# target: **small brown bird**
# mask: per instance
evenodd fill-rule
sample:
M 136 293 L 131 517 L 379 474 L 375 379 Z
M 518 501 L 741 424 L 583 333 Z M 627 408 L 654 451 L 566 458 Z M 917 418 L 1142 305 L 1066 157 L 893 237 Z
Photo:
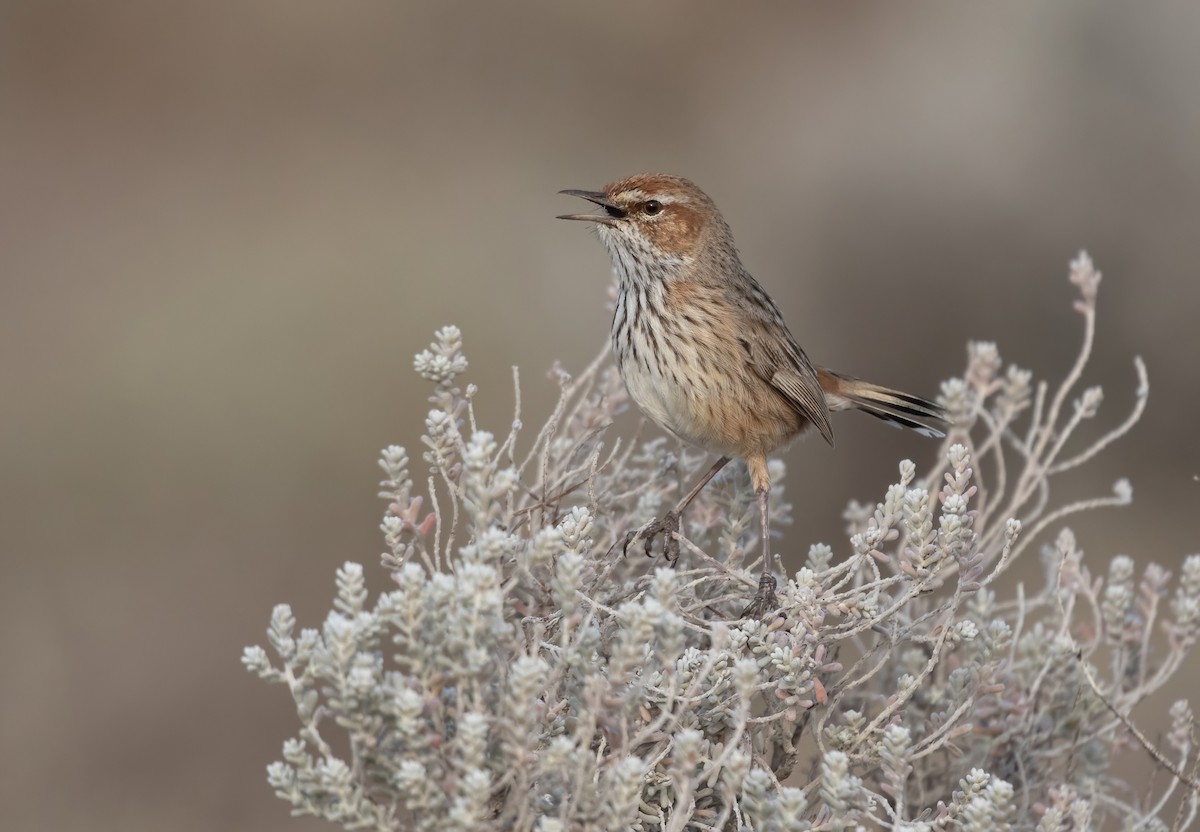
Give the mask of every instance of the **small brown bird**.
M 690 180 L 663 174 L 643 174 L 608 184 L 602 191 L 564 190 L 559 193 L 580 197 L 601 207 L 602 213 L 560 215 L 560 219 L 592 222 L 609 254 L 620 284 L 611 331 L 611 346 L 630 397 L 649 418 L 681 440 L 721 455 L 711 469 L 671 512 L 627 536 L 624 546 L 643 536 L 647 555 L 654 537 L 665 533 L 664 550 L 669 559 L 677 556 L 680 515 L 693 498 L 733 456 L 745 459 L 759 505 L 762 535 L 763 571 L 757 595 L 742 616 L 760 616 L 778 607 L 770 560 L 768 512 L 769 475 L 766 456 L 812 426 L 832 445 L 831 411 L 857 408 L 890 423 L 936 438 L 944 434 L 928 423 L 946 421 L 943 409 L 933 402 L 814 366 L 792 337 L 775 303 L 742 265 L 730 229 L 713 201 Z

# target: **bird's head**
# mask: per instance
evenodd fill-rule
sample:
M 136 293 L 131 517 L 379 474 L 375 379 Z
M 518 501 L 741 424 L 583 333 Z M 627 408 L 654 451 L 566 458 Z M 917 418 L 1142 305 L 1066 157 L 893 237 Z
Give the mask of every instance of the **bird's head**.
M 580 197 L 599 206 L 601 212 L 559 215 L 559 219 L 574 220 L 594 223 L 599 236 L 609 253 L 619 276 L 632 278 L 661 275 L 695 262 L 710 233 L 715 229 L 727 230 L 712 200 L 688 179 L 662 174 L 641 174 L 611 183 L 600 191 L 564 190 L 559 193 Z

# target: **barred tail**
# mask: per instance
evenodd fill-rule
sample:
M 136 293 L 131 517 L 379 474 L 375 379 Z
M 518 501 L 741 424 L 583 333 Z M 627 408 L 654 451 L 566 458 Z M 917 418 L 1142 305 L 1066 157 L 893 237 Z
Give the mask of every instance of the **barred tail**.
M 832 372 L 821 368 L 817 372 L 818 380 L 825 394 L 830 410 L 859 409 L 894 426 L 908 428 L 926 437 L 939 438 L 945 436 L 944 432 L 930 423 L 948 423 L 946 411 L 939 405 L 926 399 Z

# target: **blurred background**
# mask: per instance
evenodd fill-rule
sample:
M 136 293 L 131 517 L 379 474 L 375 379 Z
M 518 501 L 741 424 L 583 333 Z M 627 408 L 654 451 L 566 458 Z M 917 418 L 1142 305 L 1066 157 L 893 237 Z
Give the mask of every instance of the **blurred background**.
M 0 813 L 8 829 L 326 829 L 325 823 L 293 819 L 266 786 L 264 768 L 295 729 L 287 692 L 252 679 L 238 664 L 243 645 L 261 642 L 272 604 L 291 601 L 303 626 L 317 625 L 332 598 L 334 569 L 348 558 L 367 564 L 375 591 L 381 588 L 377 450 L 391 442 L 416 447 L 427 406 L 410 359 L 445 322 L 462 326 L 483 420 L 501 433 L 511 415 L 510 365 L 523 367 L 526 424 L 540 423 L 554 394 L 543 373 L 555 358 L 576 369 L 605 344 L 610 266 L 585 228 L 552 219 L 579 206 L 556 190 L 594 187 L 636 171 L 664 171 L 692 177 L 716 199 L 733 227 L 748 267 L 777 299 L 799 340 L 817 362 L 923 394 L 963 368 L 967 339 L 998 340 L 1003 356 L 1057 381 L 1073 360 L 1081 328 L 1066 263 L 1085 246 L 1103 272 L 1098 349 L 1085 383 L 1104 383 L 1107 397 L 1092 437 L 1121 419 L 1134 399 L 1133 355 L 1146 357 L 1152 390 L 1145 421 L 1059 494 L 1106 494 L 1120 475 L 1132 478 L 1135 504 L 1075 522 L 1094 573 L 1119 552 L 1174 567 L 1198 547 L 1190 523 L 1200 502 L 1196 432 L 1200 238 L 1200 3 L 755 3 L 750 13 L 716 2 L 357 2 L 8 0 L 0 6 L 0 699 Z M 903 456 L 933 465 L 933 446 L 854 414 L 837 419 L 838 449 L 802 442 L 785 454 L 797 520 L 780 544 L 791 557 L 820 539 L 846 550 L 840 514 L 847 499 L 878 500 Z

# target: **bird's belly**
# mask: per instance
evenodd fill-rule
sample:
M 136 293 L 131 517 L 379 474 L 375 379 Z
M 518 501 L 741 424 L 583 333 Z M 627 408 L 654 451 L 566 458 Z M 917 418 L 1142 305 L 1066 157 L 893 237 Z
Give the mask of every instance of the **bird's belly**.
M 690 413 L 692 407 L 688 391 L 674 381 L 633 360 L 627 360 L 621 364 L 621 373 L 630 397 L 645 415 L 660 426 L 686 441 L 700 444 Z
M 718 416 L 724 403 L 697 381 L 685 378 L 679 380 L 662 374 L 632 360 L 626 360 L 621 367 L 622 376 L 631 399 L 648 418 L 681 440 L 712 452 L 727 455 L 739 455 L 746 452 L 726 436 Z
M 648 418 L 681 440 L 710 452 L 731 456 L 744 456 L 751 453 L 770 453 L 802 429 L 805 425 L 774 391 L 761 384 L 755 387 L 734 383 L 714 384 L 711 378 L 694 377 L 660 372 L 653 362 L 648 366 L 627 355 L 619 364 L 622 377 L 631 399 Z

